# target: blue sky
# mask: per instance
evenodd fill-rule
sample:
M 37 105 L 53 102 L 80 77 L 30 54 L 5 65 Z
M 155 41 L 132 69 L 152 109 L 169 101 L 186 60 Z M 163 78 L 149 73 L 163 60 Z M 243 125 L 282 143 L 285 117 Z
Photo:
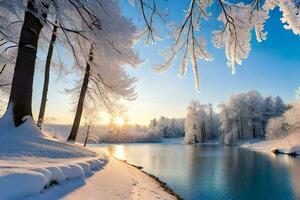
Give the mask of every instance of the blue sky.
M 285 30 L 280 20 L 281 14 L 278 10 L 274 10 L 265 28 L 268 33 L 268 37 L 266 41 L 258 43 L 253 36 L 252 45 L 252 49 L 248 58 L 244 62 L 242 66 L 238 66 L 236 75 L 231 75 L 231 69 L 226 66 L 226 61 L 224 49 L 216 49 L 211 45 L 209 31 L 203 33 L 208 41 L 208 46 L 210 53 L 214 55 L 214 60 L 210 62 L 204 61 L 199 61 L 199 70 L 201 82 L 201 94 L 195 90 L 193 76 L 190 66 L 185 77 L 181 79 L 177 77 L 179 62 L 175 62 L 168 72 L 161 74 L 154 73 L 150 68 L 163 61 L 163 57 L 159 54 L 158 49 L 163 49 L 170 44 L 170 40 L 165 40 L 159 41 L 154 45 L 145 46 L 143 41 L 138 42 L 135 46 L 141 57 L 146 60 L 138 69 L 134 69 L 128 68 L 128 73 L 139 79 L 136 85 L 136 91 L 138 94 L 138 99 L 133 102 L 126 103 L 128 109 L 127 114 L 131 123 L 147 124 L 151 118 L 158 117 L 162 115 L 169 117 L 184 117 L 186 107 L 192 99 L 196 99 L 203 103 L 212 103 L 216 106 L 220 103 L 227 100 L 231 94 L 253 90 L 257 90 L 264 95 L 279 95 L 286 101 L 291 101 L 294 97 L 295 90 L 300 84 L 300 36 L 296 36 L 289 30 Z M 72 123 L 73 115 L 71 111 L 70 98 L 62 93 L 63 87 L 70 88 L 74 80 L 74 76 L 70 76 L 67 84 L 62 80 L 57 80 L 53 79 L 50 89 L 49 100 L 47 111 L 49 118 L 54 117 L 61 122 L 66 123 Z M 180 23 L 184 14 L 182 10 L 188 6 L 188 0 L 176 1 L 160 1 L 162 7 L 168 7 L 171 16 L 167 19 Z M 125 16 L 131 18 L 138 27 L 141 27 L 142 21 L 139 17 L 137 8 L 130 6 L 127 1 L 121 1 L 121 6 Z M 38 77 L 35 82 L 36 94 L 41 94 L 40 91 L 42 87 L 42 78 Z M 39 108 L 40 96 L 34 95 L 34 107 Z M 209 23 L 209 29 L 215 29 L 220 25 L 217 23 Z

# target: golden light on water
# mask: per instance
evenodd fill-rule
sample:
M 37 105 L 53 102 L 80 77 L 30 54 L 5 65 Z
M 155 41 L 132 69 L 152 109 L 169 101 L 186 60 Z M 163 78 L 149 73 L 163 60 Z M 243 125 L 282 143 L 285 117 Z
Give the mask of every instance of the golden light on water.
M 115 149 L 114 155 L 115 154 L 114 156 L 119 159 L 124 160 L 125 159 L 124 146 L 118 145 L 117 145 Z

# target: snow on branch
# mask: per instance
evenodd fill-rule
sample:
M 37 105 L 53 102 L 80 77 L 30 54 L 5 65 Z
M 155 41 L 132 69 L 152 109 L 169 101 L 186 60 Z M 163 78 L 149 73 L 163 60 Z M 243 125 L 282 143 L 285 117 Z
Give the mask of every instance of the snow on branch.
M 282 13 L 282 17 L 281 20 L 284 25 L 284 28 L 288 30 L 292 30 L 294 34 L 299 35 L 300 35 L 300 1 L 298 0 L 266 0 L 264 5 L 263 7 L 266 12 L 268 12 L 275 9 L 277 7 L 279 7 L 279 9 Z
M 141 13 L 141 16 L 145 24 L 145 27 L 140 36 L 146 36 L 145 41 L 145 45 L 148 45 L 149 41 L 150 41 L 155 44 L 156 38 L 159 38 L 157 31 L 155 27 L 155 18 L 161 19 L 160 20 L 165 24 L 167 23 L 165 19 L 167 13 L 161 11 L 158 7 L 156 0 L 128 0 L 131 5 L 136 6 L 138 7 Z
M 224 23 L 224 28 L 220 30 L 213 31 L 213 36 L 212 40 L 214 44 L 217 48 L 225 47 L 225 53 L 228 61 L 227 65 L 232 68 L 232 74 L 236 74 L 236 64 L 241 65 L 243 60 L 247 58 L 251 49 L 251 31 L 255 29 L 258 42 L 266 39 L 266 34 L 264 31 L 264 22 L 268 19 L 268 15 L 265 11 L 260 9 L 257 3 L 247 4 L 249 5 L 243 3 L 231 4 L 221 0 L 217 0 L 219 4 L 222 9 L 222 11 L 218 19 Z
M 172 64 L 175 59 L 177 55 L 180 55 L 182 60 L 180 67 L 179 74 L 180 78 L 184 76 L 187 69 L 187 65 L 189 60 L 190 60 L 194 74 L 196 90 L 200 90 L 200 83 L 198 71 L 198 64 L 197 66 L 198 59 L 211 60 L 212 56 L 208 52 L 205 39 L 197 35 L 200 30 L 200 24 L 201 18 L 208 19 L 206 18 L 210 15 L 207 10 L 211 3 L 211 1 L 203 1 L 191 0 L 189 8 L 186 12 L 186 14 L 182 23 L 179 27 L 175 27 L 172 34 L 175 42 L 163 53 L 166 58 L 165 62 L 155 67 L 155 71 L 162 72 L 166 71 Z
M 75 34 L 76 47 L 73 54 L 80 55 L 81 60 L 77 61 L 83 66 L 86 66 L 83 64 L 89 63 L 91 69 L 89 73 L 89 82 L 87 90 L 87 97 L 85 101 L 86 105 L 95 104 L 97 108 L 102 108 L 111 113 L 119 107 L 119 99 L 132 100 L 136 99 L 136 94 L 134 90 L 134 85 L 136 79 L 128 75 L 125 70 L 124 65 L 129 65 L 130 67 L 134 67 L 140 63 L 139 55 L 133 50 L 133 45 L 137 38 L 137 29 L 131 21 L 121 15 L 121 11 L 117 1 L 101 1 L 101 9 L 107 12 L 98 12 L 97 15 L 101 20 L 101 29 L 93 31 L 94 36 L 94 40 L 89 41 Z M 88 60 L 88 54 L 91 42 L 94 44 L 93 52 L 94 56 L 93 60 Z M 72 95 L 78 96 L 81 81 L 80 81 L 74 85 L 77 90 L 71 91 Z M 84 69 L 82 66 L 82 73 Z M 83 28 L 78 26 L 79 29 Z M 70 35 L 70 33 L 65 34 Z

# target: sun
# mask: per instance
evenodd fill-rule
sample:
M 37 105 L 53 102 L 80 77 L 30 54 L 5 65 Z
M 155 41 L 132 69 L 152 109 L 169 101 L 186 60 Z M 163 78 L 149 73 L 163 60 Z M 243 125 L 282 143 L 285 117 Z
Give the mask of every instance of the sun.
M 120 117 L 117 117 L 115 120 L 115 124 L 119 126 L 120 126 L 124 125 L 125 121 L 124 118 Z

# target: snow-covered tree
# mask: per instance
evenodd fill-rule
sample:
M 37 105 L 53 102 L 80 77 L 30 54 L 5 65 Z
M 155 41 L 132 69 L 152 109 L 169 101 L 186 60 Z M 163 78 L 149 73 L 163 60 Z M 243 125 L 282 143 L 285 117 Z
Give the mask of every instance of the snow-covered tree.
M 275 114 L 276 116 L 280 116 L 285 112 L 287 108 L 282 99 L 278 96 L 275 98 L 274 107 L 275 105 Z
M 268 139 L 270 138 L 275 139 L 279 139 L 287 136 L 288 135 L 288 131 L 289 127 L 288 126 L 285 122 L 285 118 L 281 116 L 282 117 L 274 117 L 269 120 L 267 126 L 267 133 L 266 135 Z
M 93 31 L 101 29 L 100 19 L 97 14 L 101 8 L 101 2 L 97 1 L 82 2 L 78 1 L 65 1 L 35 0 L 25 1 L 13 0 L 11 1 L 1 1 L 1 17 L 7 19 L 16 13 L 21 13 L 25 11 L 25 14 L 18 44 L 18 50 L 12 83 L 8 110 L 12 110 L 12 116 L 7 116 L 8 118 L 12 118 L 15 126 L 21 125 L 24 121 L 23 117 L 28 115 L 32 117 L 32 111 L 31 107 L 32 99 L 32 87 L 39 36 L 42 29 L 46 24 L 54 24 L 50 20 L 57 18 L 60 28 L 65 31 L 75 32 L 91 40 L 96 39 Z M 1 27 L 1 35 L 9 40 L 6 27 Z M 84 30 L 78 30 L 76 26 L 84 27 Z M 5 10 L 8 14 L 4 16 L 2 10 Z
M 266 127 L 269 120 L 273 117 L 277 116 L 276 111 L 276 105 L 273 100 L 270 96 L 264 98 L 256 91 L 249 91 L 249 92 L 238 94 L 232 95 L 227 103 L 220 106 L 221 111 L 220 114 L 220 120 L 221 124 L 220 128 L 222 133 L 221 141 L 227 144 L 233 144 L 243 139 L 247 139 L 260 137 L 264 137 L 266 132 Z M 279 97 L 275 99 L 280 99 L 280 108 L 285 108 L 285 106 L 281 99 Z
M 284 113 L 284 116 L 289 127 L 289 132 L 292 133 L 298 131 L 299 134 L 300 128 L 300 102 L 298 101 L 297 101 L 293 104 L 293 108 L 288 110 Z
M 252 102 L 253 98 L 251 98 L 251 95 L 243 94 L 235 94 L 237 95 L 232 95 L 229 100 L 226 104 L 221 105 L 221 111 L 220 115 L 221 125 L 221 129 L 223 133 L 222 140 L 226 141 L 230 141 L 230 143 L 234 142 L 234 141 L 249 137 L 249 136 L 246 135 L 249 134 L 250 130 L 250 123 L 252 123 L 252 119 L 249 114 L 250 113 L 255 113 L 256 109 L 255 110 L 252 106 Z
M 292 107 L 286 111 L 285 112 L 282 116 L 271 118 L 268 123 L 267 128 L 267 138 L 271 139 L 276 140 L 275 146 L 272 148 L 277 149 L 285 149 L 289 152 L 293 152 L 299 150 L 299 146 L 300 144 L 299 140 L 300 134 L 300 102 L 295 101 L 297 102 L 292 103 Z
M 106 108 L 112 107 L 115 101 L 121 97 L 128 99 L 134 99 L 135 97 L 133 84 L 136 80 L 127 75 L 121 65 L 127 64 L 134 65 L 138 63 L 137 55 L 132 51 L 131 47 L 135 39 L 135 28 L 132 23 L 122 16 L 117 2 L 97 1 L 82 2 L 78 1 L 58 1 L 36 0 L 27 2 L 27 9 L 25 1 L 14 1 L 1 3 L 1 8 L 10 13 L 25 13 L 23 28 L 20 33 L 19 52 L 26 54 L 26 56 L 20 54 L 14 73 L 14 79 L 11 91 L 10 104 L 13 111 L 13 118 L 16 126 L 22 124 L 24 115 L 32 115 L 31 108 L 32 84 L 39 33 L 43 27 L 54 26 L 60 30 L 63 35 L 65 40 L 74 56 L 77 66 L 84 71 L 87 77 L 81 95 L 81 100 L 78 105 L 77 113 L 74 121 L 75 127 L 72 133 L 77 132 L 76 124 L 80 124 L 80 119 L 84 97 L 83 93 L 87 90 L 92 91 L 87 95 L 95 102 Z M 3 29 L 6 27 L 3 27 L 2 36 L 11 29 Z M 89 48 L 92 43 L 93 47 L 93 53 Z M 46 107 L 41 104 L 41 112 Z M 25 43 L 23 52 L 20 46 Z M 26 57 L 26 63 L 21 62 Z M 11 38 L 5 37 L 6 40 L 11 40 Z M 87 68 L 84 67 L 87 59 Z M 43 100 L 47 96 L 43 94 Z M 50 47 L 53 47 L 51 40 Z M 53 23 L 55 19 L 58 23 Z
M 220 114 L 220 120 L 221 124 L 220 129 L 222 132 L 221 141 L 224 141 L 226 144 L 231 143 L 244 137 L 245 137 L 245 131 L 246 133 L 245 127 L 247 123 L 246 106 L 245 95 L 243 94 L 235 94 L 237 95 L 232 95 L 227 103 L 228 104 L 221 104 L 219 107 L 221 111 Z
M 271 96 L 267 96 L 264 100 L 264 104 L 263 117 L 263 131 L 266 132 L 266 127 L 269 120 L 270 119 L 275 116 L 276 111 L 275 108 L 274 102 Z
M 187 109 L 187 112 L 185 120 L 185 143 L 189 143 L 187 144 L 194 143 L 203 142 L 209 139 L 215 138 L 214 137 L 218 134 L 214 131 L 217 131 L 217 119 L 212 110 L 212 109 L 211 105 L 201 104 L 197 101 L 192 101 L 189 105 Z
M 156 118 L 155 118 L 151 120 L 149 126 L 150 129 L 155 129 L 158 123 Z
M 189 105 L 187 109 L 187 112 L 185 120 L 185 143 L 198 143 L 200 138 L 203 138 L 199 135 L 201 134 L 200 130 L 201 130 L 199 121 L 200 121 L 198 114 L 198 113 L 200 109 L 200 103 L 196 101 L 192 101 Z
M 295 138 L 290 140 L 294 140 L 296 141 L 291 141 L 288 143 L 294 143 L 294 145 L 298 145 L 300 144 L 298 138 L 299 138 L 300 128 L 300 100 L 297 96 L 298 90 L 296 92 L 296 96 L 295 101 L 291 103 L 290 109 L 286 109 L 286 106 L 282 106 L 281 98 L 277 98 L 279 103 L 278 104 L 281 109 L 280 110 L 280 111 L 285 110 L 283 114 L 279 116 L 278 117 L 278 113 L 275 114 L 273 118 L 270 119 L 267 125 L 267 134 L 268 138 L 275 139 L 289 138 L 293 138 L 295 135 Z
M 133 44 L 136 39 L 136 28 L 131 21 L 122 16 L 120 8 L 117 1 L 103 1 L 101 5 L 104 11 L 98 13 L 98 17 L 101 18 L 101 30 L 95 32 L 97 39 L 91 45 L 93 46 L 88 45 L 88 42 L 78 41 L 84 53 L 89 50 L 90 54 L 85 56 L 89 59 L 86 64 L 84 79 L 80 88 L 79 99 L 71 132 L 68 140 L 72 140 L 75 141 L 79 126 L 84 103 L 86 94 L 87 96 L 87 101 L 94 103 L 100 108 L 105 109 L 109 112 L 112 112 L 119 99 L 123 98 L 127 100 L 134 100 L 136 96 L 133 83 L 137 80 L 131 77 L 126 73 L 123 65 L 127 64 L 131 66 L 136 66 L 140 61 L 137 54 L 133 49 Z
M 246 101 L 248 117 L 248 124 L 250 127 L 252 135 L 253 138 L 260 137 L 264 136 L 263 127 L 263 120 L 264 120 L 263 116 L 264 112 L 263 114 L 264 108 L 263 110 L 264 104 L 264 100 L 262 96 L 258 92 L 254 91 L 251 91 L 246 93 Z
M 219 137 L 219 129 L 220 125 L 219 121 L 219 117 L 218 113 L 215 112 L 213 108 L 213 105 L 212 104 L 208 104 L 208 109 L 209 109 L 208 111 L 210 128 L 210 132 L 209 134 L 210 138 L 215 138 Z
M 51 64 L 53 69 L 58 72 L 59 77 L 63 71 L 66 75 L 67 69 L 63 67 L 62 60 L 60 57 L 58 48 L 57 44 L 61 47 L 68 47 L 68 43 L 63 40 L 59 40 L 56 43 L 57 37 L 61 38 L 61 39 L 65 37 L 61 31 L 57 31 L 58 27 L 57 23 L 55 23 L 42 29 L 39 39 L 38 51 L 44 51 L 47 55 L 46 62 L 44 62 L 42 54 L 38 54 L 41 56 L 36 58 L 37 66 L 45 66 L 44 72 L 44 83 L 39 115 L 38 117 L 37 124 L 40 129 L 44 118 L 46 105 L 48 88 L 50 76 L 50 68 Z M 2 59 L 0 59 L 0 65 L 3 61 L 3 72 L 5 68 L 5 73 L 1 73 L 0 78 L 1 82 L 6 82 L 0 89 L 5 95 L 5 100 L 8 99 L 9 94 L 13 75 L 14 73 L 14 65 L 15 65 L 18 47 L 18 42 L 21 31 L 21 27 L 20 25 L 23 21 L 21 20 L 24 14 L 24 10 L 20 10 L 21 12 L 15 15 L 11 15 L 6 19 L 1 21 L 5 24 L 2 29 L 9 33 L 9 39 L 4 42 L 2 47 L 1 52 Z M 1 14 L 6 11 L 2 10 Z M 51 59 L 53 56 L 56 60 Z
M 1 111 L 1 113 L 5 111 L 4 109 L 7 105 L 12 80 L 12 76 L 14 71 L 14 66 L 17 53 L 17 49 L 18 33 L 21 31 L 17 28 L 19 24 L 18 19 L 19 21 L 19 14 L 12 15 L 8 18 L 10 12 L 7 10 L 1 10 L 1 21 L 0 30 L 6 29 L 8 31 L 0 33 L 0 89 L 1 97 L 0 104 L 3 108 Z M 3 18 L 2 16 L 3 13 Z

